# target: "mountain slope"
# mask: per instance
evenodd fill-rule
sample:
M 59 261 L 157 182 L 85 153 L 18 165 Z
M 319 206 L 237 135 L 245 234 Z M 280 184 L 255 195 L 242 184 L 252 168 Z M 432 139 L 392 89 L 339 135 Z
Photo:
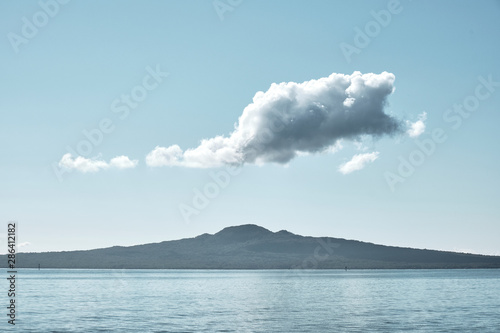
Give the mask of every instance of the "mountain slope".
M 37 268 L 39 263 L 42 268 L 87 268 L 202 269 L 284 269 L 307 268 L 386 268 L 500 268 L 500 257 L 385 246 L 357 241 L 326 237 L 322 238 L 308 237 L 293 234 L 284 230 L 274 233 L 264 228 L 254 225 L 244 225 L 226 228 L 213 235 L 205 234 L 192 238 L 126 247 L 117 246 L 109 248 L 81 251 L 33 253 L 17 253 L 16 263 L 18 268 Z M 6 267 L 7 260 L 5 254 L 0 260 L 2 267 Z

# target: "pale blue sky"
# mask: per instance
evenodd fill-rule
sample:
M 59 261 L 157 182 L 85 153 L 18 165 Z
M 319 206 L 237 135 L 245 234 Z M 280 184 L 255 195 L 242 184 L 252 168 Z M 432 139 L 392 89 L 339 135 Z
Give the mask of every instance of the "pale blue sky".
M 500 254 L 499 156 L 500 86 L 480 91 L 489 93 L 456 130 L 442 117 L 449 108 L 473 99 L 480 76 L 500 83 L 500 3 L 496 1 L 400 1 L 398 12 L 348 61 L 340 49 L 341 43 L 355 44 L 355 27 L 362 29 L 373 19 L 371 12 L 387 9 L 391 1 L 276 1 L 244 0 L 220 19 L 211 1 L 73 1 L 60 5 L 58 11 L 16 50 L 9 38 L 23 35 L 23 18 L 43 20 L 42 7 L 37 1 L 2 1 L 0 5 L 1 59 L 0 138 L 0 221 L 18 220 L 20 243 L 29 242 L 24 251 L 69 250 L 156 242 L 216 232 L 227 226 L 254 222 L 273 231 L 284 229 L 303 235 L 342 237 L 389 245 Z M 155 147 L 177 144 L 184 149 L 196 147 L 201 139 L 228 134 L 257 91 L 266 91 L 273 82 L 301 82 L 338 73 L 348 74 L 393 72 L 396 90 L 389 98 L 386 112 L 402 120 L 416 121 L 422 112 L 427 112 L 426 130 L 417 140 L 430 139 L 433 128 L 441 128 L 448 138 L 402 183 L 396 184 L 393 192 L 385 179 L 386 172 L 398 173 L 399 155 L 407 159 L 418 148 L 414 139 L 404 136 L 363 141 L 363 149 L 346 140 L 338 153 L 297 157 L 286 166 L 269 164 L 261 166 L 246 165 L 211 202 L 187 223 L 179 211 L 179 204 L 191 205 L 195 188 L 202 190 L 211 180 L 209 173 L 224 170 L 175 167 L 150 168 L 144 158 Z M 96 128 L 104 117 L 110 119 L 115 127 L 91 152 L 106 161 L 123 154 L 139 162 L 136 168 L 121 170 L 110 169 L 92 173 L 71 172 L 58 180 L 51 165 L 85 138 L 81 131 Z M 124 120 L 111 110 L 113 101 L 142 83 L 148 68 L 159 67 L 170 74 Z M 380 151 L 379 158 L 362 169 L 343 176 L 337 168 L 357 154 Z

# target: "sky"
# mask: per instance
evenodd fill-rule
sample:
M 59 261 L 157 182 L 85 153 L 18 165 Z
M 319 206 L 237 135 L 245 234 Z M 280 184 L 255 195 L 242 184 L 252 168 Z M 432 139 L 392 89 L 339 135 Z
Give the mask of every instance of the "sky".
M 228 226 L 253 223 L 274 231 L 285 230 L 302 235 L 338 237 L 388 245 L 500 255 L 500 179 L 499 175 L 500 71 L 500 1 L 265 1 L 261 0 L 137 1 L 40 1 L 0 1 L 1 64 L 0 181 L 0 254 L 7 251 L 7 222 L 17 221 L 18 250 L 29 252 L 93 249 L 117 245 L 126 246 L 192 237 L 205 233 L 214 233 Z

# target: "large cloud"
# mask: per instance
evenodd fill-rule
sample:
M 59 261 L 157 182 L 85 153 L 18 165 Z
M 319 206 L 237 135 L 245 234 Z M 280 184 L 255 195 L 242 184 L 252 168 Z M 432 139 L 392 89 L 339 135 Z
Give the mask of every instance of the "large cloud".
M 176 144 L 167 148 L 158 146 L 146 156 L 146 163 L 150 166 L 166 166 L 211 167 L 249 163 L 286 163 L 298 155 L 326 151 L 343 139 L 355 139 L 365 135 L 376 137 L 406 132 L 405 123 L 384 112 L 387 97 L 393 92 L 394 75 L 386 72 L 379 74 L 354 72 L 352 75 L 334 74 L 324 78 L 299 83 L 291 82 L 277 84 L 273 83 L 267 92 L 256 92 L 252 103 L 245 108 L 236 125 L 234 130 L 228 137 L 222 136 L 202 140 L 198 147 L 184 151 Z

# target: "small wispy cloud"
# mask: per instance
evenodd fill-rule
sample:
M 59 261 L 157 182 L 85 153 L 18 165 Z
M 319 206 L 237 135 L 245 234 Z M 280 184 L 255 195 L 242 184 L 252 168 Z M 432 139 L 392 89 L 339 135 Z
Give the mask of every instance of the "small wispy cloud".
M 17 244 L 17 247 L 20 248 L 25 247 L 31 245 L 31 243 L 29 242 L 24 242 Z
M 407 131 L 407 133 L 410 137 L 414 138 L 419 136 L 425 132 L 426 127 L 425 122 L 427 118 L 427 112 L 422 112 L 424 113 L 420 114 L 417 121 L 412 123 L 407 121 L 409 128 Z
M 372 162 L 376 160 L 379 156 L 379 152 L 371 152 L 373 153 L 358 154 L 353 156 L 351 160 L 343 164 L 339 167 L 339 172 L 340 172 L 345 175 L 364 168 L 367 164 Z
M 123 169 L 134 168 L 138 165 L 138 160 L 131 160 L 126 156 L 118 156 L 112 159 L 109 163 L 105 161 L 94 158 L 87 158 L 80 156 L 73 158 L 71 154 L 69 152 L 63 156 L 59 162 L 59 166 L 66 169 L 71 170 L 76 170 L 83 173 L 91 173 L 110 168 Z

